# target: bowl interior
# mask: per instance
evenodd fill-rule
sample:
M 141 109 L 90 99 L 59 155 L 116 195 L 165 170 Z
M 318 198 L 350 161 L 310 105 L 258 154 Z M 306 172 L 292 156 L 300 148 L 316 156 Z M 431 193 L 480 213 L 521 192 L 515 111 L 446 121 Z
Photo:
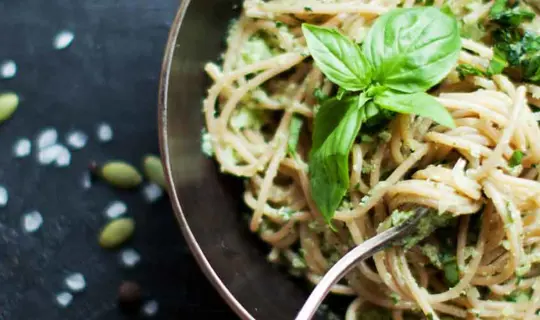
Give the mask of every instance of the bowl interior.
M 238 179 L 222 175 L 213 160 L 205 158 L 200 149 L 201 131 L 204 125 L 201 107 L 209 82 L 203 70 L 204 63 L 217 59 L 224 48 L 224 41 L 229 22 L 240 13 L 241 1 L 223 0 L 202 0 L 190 1 L 185 0 L 172 29 L 165 59 L 161 90 L 161 134 L 162 152 L 170 181 L 175 188 L 171 192 L 171 198 L 185 236 L 204 271 L 233 309 L 243 318 L 270 319 L 292 319 L 307 296 L 306 291 L 266 261 L 266 253 L 257 237 L 248 231 L 246 222 L 242 217 L 242 182 Z

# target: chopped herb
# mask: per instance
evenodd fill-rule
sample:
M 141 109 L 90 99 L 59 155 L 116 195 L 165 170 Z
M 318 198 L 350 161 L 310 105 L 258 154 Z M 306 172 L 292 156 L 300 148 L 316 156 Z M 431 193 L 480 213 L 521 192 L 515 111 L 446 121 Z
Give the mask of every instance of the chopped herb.
M 280 21 L 276 21 L 275 24 L 276 27 L 279 28 L 286 26 L 286 24 Z
M 313 92 L 314 97 L 315 97 L 319 104 L 320 103 L 321 103 L 328 99 L 328 95 L 325 94 L 320 88 L 316 88 Z
M 361 142 L 372 142 L 375 140 L 372 137 L 366 134 L 361 134 L 360 138 Z
M 535 16 L 534 12 L 527 11 L 519 8 L 516 1 L 514 6 L 509 6 L 509 1 L 505 0 L 496 0 L 489 13 L 489 18 L 493 21 L 503 26 L 519 26 L 523 22 L 532 20 Z
M 313 11 L 311 7 L 307 6 L 305 6 L 304 9 L 304 11 L 308 12 L 312 12 Z
M 515 151 L 514 151 L 510 159 L 509 160 L 509 166 L 513 168 L 521 164 L 524 155 L 522 151 L 517 150 Z
M 459 282 L 459 271 L 457 263 L 455 259 L 449 262 L 448 262 L 443 265 L 443 270 L 445 278 L 445 279 L 449 285 L 454 286 Z
M 532 295 L 532 291 L 531 289 L 521 290 L 517 289 L 519 290 L 514 290 L 513 292 L 503 298 L 507 301 L 519 303 L 529 301 Z
M 506 66 L 507 68 L 508 62 L 505 57 L 504 53 L 503 53 L 496 47 L 495 46 L 493 58 L 491 60 L 488 67 L 487 72 L 488 75 L 492 75 L 501 74 L 503 71 Z
M 483 71 L 469 64 L 461 64 L 457 66 L 456 70 L 459 74 L 460 79 L 463 80 L 467 76 L 486 76 L 486 72 Z
M 394 305 L 395 305 L 399 303 L 401 299 L 400 295 L 396 294 L 398 293 L 392 292 L 390 295 L 391 298 Z
M 290 125 L 290 131 L 288 140 L 287 145 L 288 151 L 291 156 L 296 157 L 297 155 L 297 151 L 296 151 L 299 139 L 299 138 L 303 123 L 303 119 L 299 116 L 297 115 L 293 115 Z

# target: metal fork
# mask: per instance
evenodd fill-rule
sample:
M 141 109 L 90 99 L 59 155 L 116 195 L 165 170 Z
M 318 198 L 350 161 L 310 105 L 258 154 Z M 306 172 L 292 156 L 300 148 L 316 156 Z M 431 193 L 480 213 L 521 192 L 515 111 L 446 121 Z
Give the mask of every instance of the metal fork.
M 306 301 L 294 320 L 307 320 L 311 319 L 324 299 L 327 295 L 331 287 L 350 271 L 355 268 L 358 263 L 365 259 L 370 257 L 379 251 L 389 246 L 393 243 L 404 238 L 412 233 L 416 230 L 416 226 L 420 219 L 428 213 L 429 209 L 422 207 L 418 207 L 414 209 L 415 213 L 412 217 L 397 226 L 388 229 L 357 246 L 342 257 L 324 276 L 314 289 Z

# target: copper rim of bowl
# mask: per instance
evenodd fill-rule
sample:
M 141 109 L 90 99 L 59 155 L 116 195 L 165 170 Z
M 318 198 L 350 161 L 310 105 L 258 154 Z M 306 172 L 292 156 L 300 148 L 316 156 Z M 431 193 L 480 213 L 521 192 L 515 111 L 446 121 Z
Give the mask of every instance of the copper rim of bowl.
M 229 306 L 233 309 L 235 313 L 243 319 L 254 319 L 250 314 L 240 303 L 223 283 L 213 269 L 196 240 L 188 224 L 183 212 L 176 189 L 175 190 L 171 172 L 171 158 L 169 153 L 167 120 L 168 105 L 167 104 L 168 90 L 172 61 L 175 50 L 179 48 L 176 43 L 181 26 L 191 0 L 183 0 L 172 24 L 168 38 L 163 60 L 160 78 L 158 102 L 158 122 L 160 149 L 167 182 L 169 187 L 169 196 L 178 222 L 191 251 L 200 267 L 209 280 Z

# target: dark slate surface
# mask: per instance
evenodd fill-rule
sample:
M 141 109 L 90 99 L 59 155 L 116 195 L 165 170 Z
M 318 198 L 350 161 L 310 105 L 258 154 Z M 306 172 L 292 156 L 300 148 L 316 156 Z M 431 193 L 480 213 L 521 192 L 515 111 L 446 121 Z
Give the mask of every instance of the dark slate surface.
M 97 182 L 89 191 L 82 188 L 80 180 L 90 160 L 124 159 L 138 165 L 143 154 L 158 152 L 156 117 L 158 78 L 164 46 L 169 28 L 178 4 L 175 0 L 146 1 L 140 0 L 99 1 L 95 0 L 34 0 L 16 1 L 0 1 L 0 60 L 13 59 L 18 63 L 18 74 L 13 80 L 0 80 L 0 91 L 12 90 L 20 94 L 22 101 L 14 117 L 0 127 L 0 184 L 6 186 L 10 194 L 9 206 L 0 209 L 0 319 L 123 319 L 115 304 L 117 287 L 123 279 L 136 280 L 141 284 L 147 297 L 157 299 L 160 306 L 157 319 L 193 319 L 210 315 L 222 319 L 235 318 L 199 270 L 188 250 L 175 222 L 166 197 L 153 205 L 146 204 L 139 192 L 120 192 Z M 72 153 L 72 164 L 67 168 L 44 167 L 37 164 L 35 151 L 28 158 L 16 159 L 12 156 L 12 147 L 18 136 L 33 139 L 45 127 L 56 127 L 62 139 L 69 129 L 81 129 L 91 137 L 86 148 Z M 97 232 L 106 220 L 103 214 L 104 207 L 114 199 L 127 202 L 129 215 L 134 217 L 138 226 L 134 238 L 129 245 L 140 252 L 143 260 L 133 269 L 125 269 L 118 263 L 118 252 L 107 252 L 99 248 L 96 240 Z M 55 293 L 65 290 L 63 280 L 70 272 L 81 272 L 86 277 L 87 289 L 76 295 L 70 306 L 61 309 L 55 302 Z M 25 234 L 21 228 L 22 213 L 38 209 L 45 219 L 42 228 L 33 234 Z M 73 30 L 76 39 L 67 50 L 57 51 L 52 48 L 52 38 L 61 29 Z M 104 145 L 96 140 L 95 127 L 101 120 L 110 123 L 114 131 L 113 141 Z

